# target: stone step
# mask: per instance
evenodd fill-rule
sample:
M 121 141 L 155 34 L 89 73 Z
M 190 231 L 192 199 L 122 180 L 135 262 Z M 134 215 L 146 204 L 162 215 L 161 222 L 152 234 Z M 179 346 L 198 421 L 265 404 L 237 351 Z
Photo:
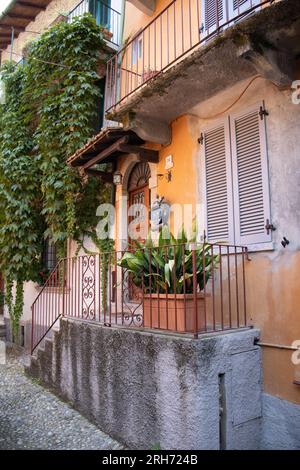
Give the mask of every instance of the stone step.
M 6 337 L 6 328 L 4 324 L 0 324 L 0 338 L 2 338 L 2 339 Z
M 45 341 L 45 346 L 44 348 L 45 354 L 50 355 L 51 355 L 52 358 L 53 344 L 53 339 L 51 338 L 46 338 Z
M 53 348 L 53 339 L 45 337 L 43 348 L 39 348 L 37 356 L 34 359 L 32 366 L 34 368 L 38 367 L 39 371 L 40 377 L 44 384 L 50 387 L 52 386 L 52 364 L 53 360 L 52 356 Z
M 25 371 L 28 375 L 41 380 L 43 384 L 51 388 L 53 385 L 53 372 L 52 368 L 53 364 L 53 350 L 55 337 L 59 334 L 59 323 L 56 328 L 52 328 L 43 339 L 37 347 L 34 352 L 31 356 L 29 365 L 25 367 Z
M 39 363 L 36 357 L 32 356 L 31 355 L 30 364 L 29 366 L 25 366 L 24 369 L 25 373 L 34 378 L 39 379 L 40 377 L 40 372 Z

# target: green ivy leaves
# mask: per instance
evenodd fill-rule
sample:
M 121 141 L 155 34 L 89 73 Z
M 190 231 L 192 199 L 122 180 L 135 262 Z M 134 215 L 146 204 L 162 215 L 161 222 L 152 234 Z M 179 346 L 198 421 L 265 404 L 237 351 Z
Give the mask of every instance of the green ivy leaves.
M 23 304 L 23 281 L 36 280 L 41 268 L 41 255 L 44 236 L 50 236 L 53 241 L 58 243 L 62 254 L 68 237 L 80 240 L 84 233 L 92 231 L 96 224 L 96 207 L 110 197 L 110 190 L 98 180 L 81 178 L 78 172 L 67 166 L 66 159 L 86 142 L 95 131 L 94 124 L 100 102 L 100 85 L 97 73 L 101 53 L 102 60 L 106 59 L 106 46 L 100 29 L 91 15 L 86 15 L 69 23 L 63 22 L 55 25 L 29 45 L 25 65 L 4 64 L 0 72 L 6 88 L 6 103 L 0 106 L 0 267 L 7 280 L 7 286 L 12 286 L 12 281 L 17 281 L 17 294 L 18 305 L 11 305 L 11 315 L 19 319 Z

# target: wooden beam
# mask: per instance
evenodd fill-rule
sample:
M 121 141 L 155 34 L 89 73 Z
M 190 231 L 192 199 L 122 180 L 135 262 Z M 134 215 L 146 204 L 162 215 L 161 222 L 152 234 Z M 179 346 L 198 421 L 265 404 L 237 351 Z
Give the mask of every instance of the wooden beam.
M 85 169 L 85 173 L 90 176 L 93 176 L 101 179 L 102 180 L 107 183 L 113 184 L 113 174 L 111 173 L 107 173 L 99 170 L 89 169 Z
M 34 4 L 33 3 L 21 0 L 18 0 L 17 4 L 21 6 L 27 7 L 30 8 L 34 8 L 40 10 L 46 10 L 47 7 L 46 6 L 42 6 Z
M 0 24 L 0 32 L 3 27 L 3 29 L 7 29 L 12 30 L 10 29 L 14 28 L 15 33 L 19 33 L 24 31 L 25 29 L 25 27 L 21 27 L 19 26 L 15 27 L 14 25 L 8 24 Z
M 13 19 L 27 20 L 30 21 L 34 20 L 36 17 L 36 15 L 31 15 L 19 13 L 15 14 L 16 13 L 8 13 L 4 16 Z
M 145 147 L 141 147 L 133 145 L 124 144 L 120 144 L 118 149 L 122 152 L 126 153 L 130 153 L 138 155 L 141 160 L 153 163 L 158 163 L 159 159 L 159 155 L 158 151 L 144 148 Z
M 118 140 L 113 144 L 112 144 L 107 148 L 91 159 L 86 163 L 81 166 L 85 169 L 87 169 L 96 164 L 113 153 L 119 150 L 119 145 L 127 143 L 129 140 L 129 136 L 124 136 Z

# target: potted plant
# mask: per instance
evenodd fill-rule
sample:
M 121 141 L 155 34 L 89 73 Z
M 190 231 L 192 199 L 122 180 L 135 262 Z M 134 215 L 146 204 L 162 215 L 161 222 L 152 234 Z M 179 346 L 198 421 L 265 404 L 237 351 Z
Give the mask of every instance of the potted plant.
M 67 12 L 59 12 L 58 16 L 55 19 L 51 24 L 52 25 L 57 24 L 63 22 L 67 22 L 68 20 L 68 16 L 69 16 Z
M 100 30 L 103 36 L 103 38 L 107 40 L 107 41 L 111 41 L 113 34 L 110 30 L 108 25 L 102 25 L 101 27 L 100 25 Z
M 138 242 L 135 243 L 134 251 L 126 252 L 118 264 L 129 272 L 135 285 L 141 288 L 143 292 L 143 323 L 145 327 L 165 329 L 182 332 L 187 331 L 193 331 L 195 326 L 195 301 L 197 305 L 197 328 L 201 331 L 205 326 L 205 307 L 204 286 L 208 281 L 211 275 L 212 265 L 217 266 L 219 257 L 211 253 L 211 244 L 196 244 L 196 235 L 188 240 L 183 227 L 176 238 L 164 227 L 159 236 L 158 244 L 156 247 L 150 235 L 144 245 Z M 193 284 L 196 278 L 196 286 Z
M 146 69 L 145 69 L 142 75 L 142 81 L 145 82 L 156 76 L 159 72 L 150 68 Z

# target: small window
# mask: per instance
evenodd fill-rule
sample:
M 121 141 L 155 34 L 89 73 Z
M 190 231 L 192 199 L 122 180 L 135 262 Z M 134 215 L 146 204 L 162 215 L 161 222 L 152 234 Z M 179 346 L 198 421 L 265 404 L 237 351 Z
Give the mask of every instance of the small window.
M 43 266 L 46 271 L 51 272 L 55 267 L 57 263 L 57 254 L 56 245 L 53 243 L 48 239 L 46 239 L 44 243 L 43 254 Z
M 143 42 L 141 36 L 140 38 L 136 38 L 132 43 L 132 63 L 133 65 L 137 63 L 138 60 L 142 58 Z

